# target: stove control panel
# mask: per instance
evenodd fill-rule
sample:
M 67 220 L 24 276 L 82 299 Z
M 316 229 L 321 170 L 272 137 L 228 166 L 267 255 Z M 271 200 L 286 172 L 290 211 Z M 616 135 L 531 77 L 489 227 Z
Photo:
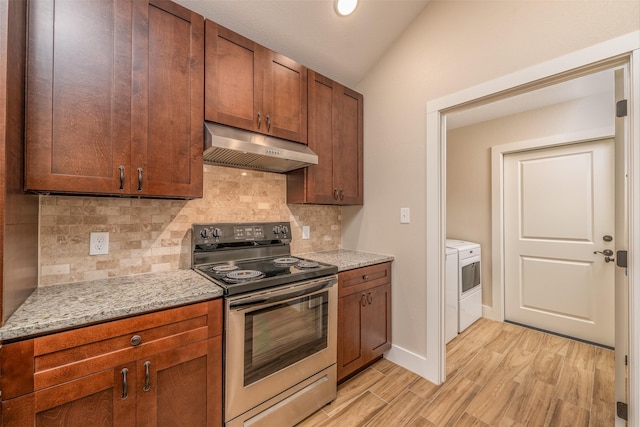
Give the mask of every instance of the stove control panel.
M 271 222 L 267 223 L 224 223 L 202 224 L 193 224 L 192 229 L 193 246 L 216 246 L 220 244 L 239 242 L 270 241 L 280 241 L 284 243 L 289 243 L 291 239 L 290 228 L 290 222 Z

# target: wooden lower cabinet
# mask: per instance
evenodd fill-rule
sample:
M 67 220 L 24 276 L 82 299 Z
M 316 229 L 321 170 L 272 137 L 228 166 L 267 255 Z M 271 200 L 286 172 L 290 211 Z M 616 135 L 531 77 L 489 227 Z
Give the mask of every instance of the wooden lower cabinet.
M 5 345 L 0 350 L 2 361 L 2 422 L 5 427 L 20 426 L 93 426 L 222 426 L 222 314 L 221 299 L 178 308 Z
M 383 263 L 367 267 L 346 271 L 339 274 L 338 325 L 338 381 L 343 380 L 362 369 L 382 355 L 385 350 L 391 349 L 391 263 Z

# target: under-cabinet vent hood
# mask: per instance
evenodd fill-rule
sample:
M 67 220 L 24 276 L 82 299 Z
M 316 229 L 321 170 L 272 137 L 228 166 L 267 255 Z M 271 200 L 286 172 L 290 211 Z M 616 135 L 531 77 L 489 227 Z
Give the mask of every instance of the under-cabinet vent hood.
M 305 145 L 269 136 L 259 134 L 210 122 L 205 120 L 205 134 L 204 159 L 205 163 L 241 168 L 253 169 L 265 171 L 283 173 L 318 163 L 318 156 Z

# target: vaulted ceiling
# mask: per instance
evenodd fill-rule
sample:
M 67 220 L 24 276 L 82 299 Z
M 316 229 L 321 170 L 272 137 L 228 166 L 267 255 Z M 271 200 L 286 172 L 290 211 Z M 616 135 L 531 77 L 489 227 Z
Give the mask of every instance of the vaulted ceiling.
M 312 69 L 350 87 L 354 87 L 426 5 L 429 0 L 361 0 L 354 13 L 347 17 L 338 16 L 334 11 L 334 0 L 175 0 L 180 4 L 270 49 L 283 54 Z

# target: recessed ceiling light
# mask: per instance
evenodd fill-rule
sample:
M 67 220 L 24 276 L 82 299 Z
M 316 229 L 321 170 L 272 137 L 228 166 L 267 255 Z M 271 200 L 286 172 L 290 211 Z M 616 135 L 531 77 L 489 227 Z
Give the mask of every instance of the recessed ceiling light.
M 346 16 L 351 14 L 357 6 L 359 0 L 335 0 L 335 9 L 338 14 L 342 16 Z

